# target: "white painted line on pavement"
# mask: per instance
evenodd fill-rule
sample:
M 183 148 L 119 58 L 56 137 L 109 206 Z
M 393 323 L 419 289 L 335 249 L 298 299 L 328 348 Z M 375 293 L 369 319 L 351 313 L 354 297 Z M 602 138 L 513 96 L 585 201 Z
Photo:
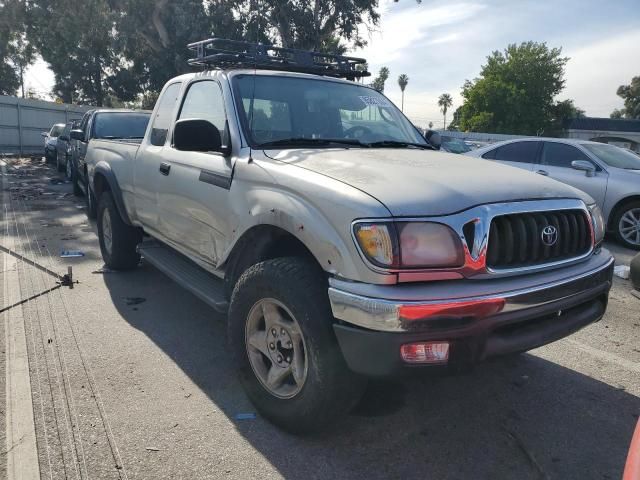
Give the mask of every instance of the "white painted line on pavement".
M 23 312 L 22 306 L 18 306 L 3 313 L 3 319 L 5 327 L 6 361 L 6 411 L 7 474 L 9 480 L 23 480 L 40 479 L 39 463 L 37 451 L 35 427 L 33 415 L 32 396 Z M 15 284 L 13 289 L 9 289 L 9 276 L 5 272 L 3 285 L 5 301 L 12 302 L 19 300 L 11 290 L 16 290 Z M 16 262 L 13 258 L 3 253 L 4 265 L 9 266 Z
M 640 373 L 640 364 L 626 359 L 614 354 L 590 346 L 570 338 L 566 338 L 565 341 L 585 353 L 606 362 L 612 363 L 622 368 L 633 372 Z

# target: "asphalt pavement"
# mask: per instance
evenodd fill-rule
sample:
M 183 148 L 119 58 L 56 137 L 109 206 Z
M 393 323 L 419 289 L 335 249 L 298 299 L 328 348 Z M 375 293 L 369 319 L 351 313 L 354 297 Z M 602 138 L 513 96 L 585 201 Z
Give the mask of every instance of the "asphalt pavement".
M 18 306 L 26 334 L 35 431 L 41 478 L 153 478 L 424 479 L 619 479 L 640 408 L 640 300 L 632 295 L 629 281 L 615 278 L 606 318 L 568 338 L 526 354 L 488 362 L 473 371 L 453 377 L 417 377 L 372 382 L 363 400 L 353 413 L 331 431 L 308 437 L 297 437 L 281 432 L 259 416 L 239 420 L 236 415 L 255 412 L 234 376 L 225 347 L 225 318 L 144 262 L 134 271 L 121 273 L 104 270 L 97 241 L 95 223 L 87 220 L 83 199 L 74 197 L 61 174 L 38 160 L 10 160 L 4 176 L 2 245 L 63 275 L 73 266 L 74 288 L 61 287 Z M 12 271 L 1 270 L 3 284 L 19 290 L 22 300 L 57 285 L 54 277 L 18 259 Z M 633 253 L 613 245 L 617 260 L 627 264 Z M 8 366 L 4 358 L 0 359 L 0 388 L 4 388 Z M 80 251 L 83 257 L 61 258 L 61 251 Z M 2 351 L 6 350 L 6 319 L 0 331 Z M 3 431 L 4 452 L 12 450 Z M 7 402 L 0 399 L 0 411 L 6 412 Z

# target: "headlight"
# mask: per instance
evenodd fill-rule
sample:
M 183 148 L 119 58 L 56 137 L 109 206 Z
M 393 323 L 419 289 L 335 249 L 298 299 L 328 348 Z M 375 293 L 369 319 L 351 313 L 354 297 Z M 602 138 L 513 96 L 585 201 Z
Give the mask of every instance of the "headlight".
M 461 242 L 452 229 L 442 224 L 427 222 L 418 222 L 396 223 L 360 223 L 355 225 L 354 233 L 361 250 L 370 262 L 375 265 L 387 268 L 422 268 L 455 267 L 462 266 L 464 262 L 464 255 Z
M 597 245 L 603 241 L 606 229 L 603 215 L 601 210 L 599 206 L 594 204 L 588 207 L 590 212 L 594 231 L 594 243 Z
M 412 223 L 398 224 L 400 242 L 401 266 L 410 268 L 423 267 L 451 267 L 462 266 L 464 262 L 464 256 L 460 241 L 456 236 L 452 229 L 442 224 L 424 222 L 426 223 Z

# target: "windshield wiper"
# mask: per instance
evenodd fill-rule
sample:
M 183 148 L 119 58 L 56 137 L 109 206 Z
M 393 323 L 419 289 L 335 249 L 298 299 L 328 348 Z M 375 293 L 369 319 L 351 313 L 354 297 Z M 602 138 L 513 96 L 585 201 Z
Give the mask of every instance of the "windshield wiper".
M 423 149 L 434 149 L 431 145 L 427 144 L 423 144 L 417 143 L 400 141 L 392 140 L 384 140 L 368 143 L 367 145 L 374 148 L 379 147 L 402 148 L 415 147 Z
M 283 146 L 294 145 L 292 146 L 307 145 L 320 145 L 341 144 L 362 147 L 368 147 L 370 144 L 363 143 L 358 140 L 352 139 L 339 139 L 317 138 L 311 138 L 298 137 L 294 138 L 281 139 L 267 142 L 258 145 L 258 147 L 263 148 Z

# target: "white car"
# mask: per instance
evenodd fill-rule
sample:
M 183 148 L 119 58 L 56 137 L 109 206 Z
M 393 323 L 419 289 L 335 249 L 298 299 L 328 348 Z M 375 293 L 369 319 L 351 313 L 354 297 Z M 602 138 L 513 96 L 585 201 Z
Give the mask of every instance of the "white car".
M 43 132 L 41 134 L 44 138 L 44 152 L 46 161 L 50 162 L 54 161 L 57 157 L 57 142 L 58 138 L 63 131 L 65 127 L 65 123 L 59 123 L 52 126 L 49 132 Z
M 534 137 L 501 142 L 465 153 L 465 155 L 492 160 L 540 174 L 573 186 L 589 194 L 601 208 L 606 222 L 607 230 L 613 233 L 621 244 L 632 249 L 640 249 L 640 157 L 624 149 L 611 145 L 590 141 L 567 139 Z

